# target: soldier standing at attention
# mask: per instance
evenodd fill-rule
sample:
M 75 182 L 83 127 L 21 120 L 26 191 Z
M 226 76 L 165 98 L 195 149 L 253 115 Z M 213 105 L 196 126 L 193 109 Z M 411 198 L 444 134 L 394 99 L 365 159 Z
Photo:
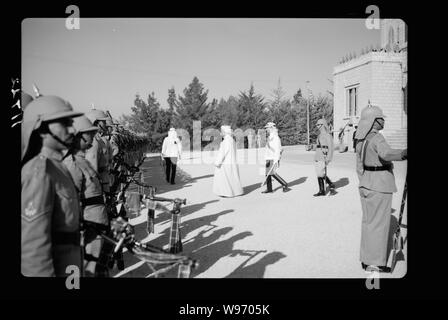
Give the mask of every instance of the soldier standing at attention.
M 109 223 L 103 195 L 101 183 L 99 179 L 98 174 L 92 167 L 89 161 L 85 159 L 86 150 L 91 147 L 95 135 L 99 128 L 94 126 L 86 116 L 82 116 L 74 119 L 73 127 L 76 131 L 74 146 L 71 153 L 64 159 L 64 163 L 67 167 L 72 177 L 80 196 L 83 213 L 83 220 L 89 221 L 108 227 Z M 92 276 L 101 277 L 108 276 L 107 261 L 99 259 L 103 244 L 103 239 L 91 228 L 87 228 L 84 234 L 84 241 L 85 249 L 84 264 L 85 276 Z
M 22 132 L 23 143 L 21 179 L 21 273 L 25 276 L 40 277 L 67 276 L 67 267 L 73 265 L 78 267 L 82 276 L 82 252 L 80 240 L 80 208 L 78 195 L 70 175 L 62 162 L 63 151 L 69 148 L 74 139 L 74 130 L 72 126 L 73 118 L 84 114 L 74 111 L 68 102 L 56 96 L 39 96 L 27 105 L 23 115 Z
M 112 147 L 110 142 L 112 127 L 112 125 L 110 121 L 110 118 L 106 112 L 106 119 L 104 122 L 104 126 L 101 127 L 100 134 L 102 139 L 104 143 L 105 148 L 104 151 L 107 162 L 106 171 L 108 174 L 107 180 L 109 185 L 108 188 L 107 192 L 110 192 L 110 188 L 112 185 L 112 181 L 113 177 L 111 173 L 113 156 L 113 152 Z
M 332 159 L 334 150 L 334 145 L 332 136 L 329 133 L 329 129 L 327 123 L 325 119 L 319 119 L 317 123 L 317 128 L 321 131 L 317 138 L 317 144 L 314 159 L 319 188 L 319 192 L 313 195 L 316 196 L 322 196 L 326 195 L 325 188 L 325 182 L 327 182 L 329 186 L 331 195 L 335 195 L 335 186 L 332 182 L 327 175 L 327 167 Z
M 390 272 L 390 268 L 386 267 L 387 259 L 387 245 L 390 225 L 391 213 L 392 194 L 397 191 L 393 170 L 393 161 L 407 160 L 407 150 L 392 149 L 379 131 L 384 128 L 385 117 L 381 109 L 377 106 L 369 105 L 362 110 L 356 133 L 356 146 L 357 172 L 359 179 L 359 190 L 363 214 L 362 221 L 360 257 L 362 267 L 369 271 Z
M 114 160 L 115 156 L 117 156 L 119 152 L 119 149 L 116 141 L 117 137 L 116 136 L 117 132 L 115 128 L 116 124 L 111 117 L 109 113 L 108 114 L 108 120 L 106 120 L 106 124 L 108 131 L 107 143 L 109 144 L 109 176 L 110 184 L 109 182 L 110 190 L 111 190 L 115 183 L 115 174 L 112 170 L 114 166 Z
M 101 132 L 107 132 L 106 121 L 108 117 L 104 111 L 96 109 L 93 109 L 86 113 L 87 118 L 91 121 L 93 125 L 99 127 L 100 130 L 95 135 L 92 145 L 92 147 L 87 150 L 86 155 L 86 159 L 91 163 L 93 168 L 99 175 L 102 184 L 103 192 L 108 194 L 110 190 L 109 179 L 109 168 L 108 147 L 105 143 L 102 137 Z

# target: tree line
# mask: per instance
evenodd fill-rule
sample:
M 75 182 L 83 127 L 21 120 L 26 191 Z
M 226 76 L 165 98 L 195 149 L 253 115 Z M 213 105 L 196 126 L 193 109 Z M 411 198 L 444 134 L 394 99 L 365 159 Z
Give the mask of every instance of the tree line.
M 276 123 L 283 145 L 307 144 L 307 107 L 309 103 L 310 115 L 310 142 L 314 143 L 318 134 L 315 125 L 318 119 L 323 118 L 332 126 L 333 120 L 333 98 L 328 95 L 319 95 L 315 97 L 311 95 L 303 96 L 300 87 L 291 99 L 285 98 L 285 93 L 279 80 L 277 88 L 273 89 L 270 99 L 256 93 L 253 84 L 246 90 L 219 100 L 214 98 L 209 102 L 208 91 L 196 76 L 183 91 L 183 95 L 177 95 L 173 86 L 168 91 L 167 103 L 163 108 L 152 91 L 145 100 L 137 93 L 131 110 L 131 114 L 122 116 L 120 121 L 125 127 L 134 132 L 147 135 L 150 141 L 149 149 L 156 152 L 160 151 L 163 140 L 169 128 L 186 129 L 192 138 L 193 128 L 193 121 L 201 121 L 202 130 L 209 128 L 219 129 L 221 125 L 229 125 L 234 129 L 239 128 L 243 130 L 250 129 L 258 130 L 263 128 L 266 123 L 270 121 Z

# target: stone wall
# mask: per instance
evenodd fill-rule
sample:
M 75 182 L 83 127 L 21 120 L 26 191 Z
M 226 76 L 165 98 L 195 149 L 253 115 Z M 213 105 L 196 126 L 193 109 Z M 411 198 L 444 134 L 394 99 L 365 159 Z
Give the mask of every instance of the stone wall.
M 406 145 L 406 124 L 407 122 L 406 115 L 403 111 L 404 100 L 403 99 L 403 90 L 405 80 L 403 75 L 406 70 L 406 52 L 370 52 L 361 56 L 339 65 L 334 68 L 334 113 L 335 143 L 339 144 L 338 137 L 339 129 L 345 125 L 348 121 L 347 98 L 347 89 L 352 86 L 359 85 L 358 90 L 358 117 L 361 110 L 368 104 L 369 99 L 371 104 L 380 106 L 383 110 L 387 118 L 383 134 L 388 138 L 398 138 L 396 139 L 391 139 L 393 147 L 402 147 Z M 345 144 L 349 146 L 349 150 L 352 151 L 351 145 L 352 145 L 351 139 L 354 128 L 346 127 Z M 353 118 L 356 124 L 359 119 Z

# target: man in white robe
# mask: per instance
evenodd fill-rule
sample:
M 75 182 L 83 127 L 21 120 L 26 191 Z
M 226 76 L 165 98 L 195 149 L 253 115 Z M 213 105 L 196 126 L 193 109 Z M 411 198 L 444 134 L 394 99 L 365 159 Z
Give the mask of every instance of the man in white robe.
M 236 145 L 232 135 L 232 131 L 230 126 L 221 126 L 221 133 L 224 137 L 219 149 L 215 162 L 215 169 L 213 185 L 213 191 L 216 195 L 224 197 L 233 197 L 243 194 L 243 189 L 240 181 L 239 170 L 236 159 Z

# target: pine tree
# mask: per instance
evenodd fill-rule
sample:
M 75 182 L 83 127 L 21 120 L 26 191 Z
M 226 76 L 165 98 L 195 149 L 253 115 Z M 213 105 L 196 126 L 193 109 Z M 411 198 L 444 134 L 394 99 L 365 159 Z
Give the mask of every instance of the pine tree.
M 192 81 L 187 88 L 185 88 L 183 92 L 184 96 L 179 96 L 179 103 L 176 107 L 176 112 L 175 119 L 176 127 L 186 129 L 191 135 L 192 133 L 193 121 L 197 120 L 202 121 L 208 110 L 209 104 L 206 103 L 207 100 L 208 90 L 205 90 L 203 84 L 199 82 L 199 78 L 194 77 Z
M 264 101 L 264 98 L 260 95 L 255 93 L 253 83 L 248 92 L 240 92 L 238 105 L 237 120 L 237 127 L 243 130 L 250 128 L 256 130 L 263 128 L 266 123 L 268 115 L 267 110 L 267 105 Z
M 169 119 L 170 126 L 174 126 L 174 121 L 175 111 L 179 103 L 176 97 L 176 95 L 174 87 L 172 87 L 172 88 L 168 90 L 168 97 L 167 101 L 168 105 L 168 109 L 166 113 L 166 116 L 170 118 Z

